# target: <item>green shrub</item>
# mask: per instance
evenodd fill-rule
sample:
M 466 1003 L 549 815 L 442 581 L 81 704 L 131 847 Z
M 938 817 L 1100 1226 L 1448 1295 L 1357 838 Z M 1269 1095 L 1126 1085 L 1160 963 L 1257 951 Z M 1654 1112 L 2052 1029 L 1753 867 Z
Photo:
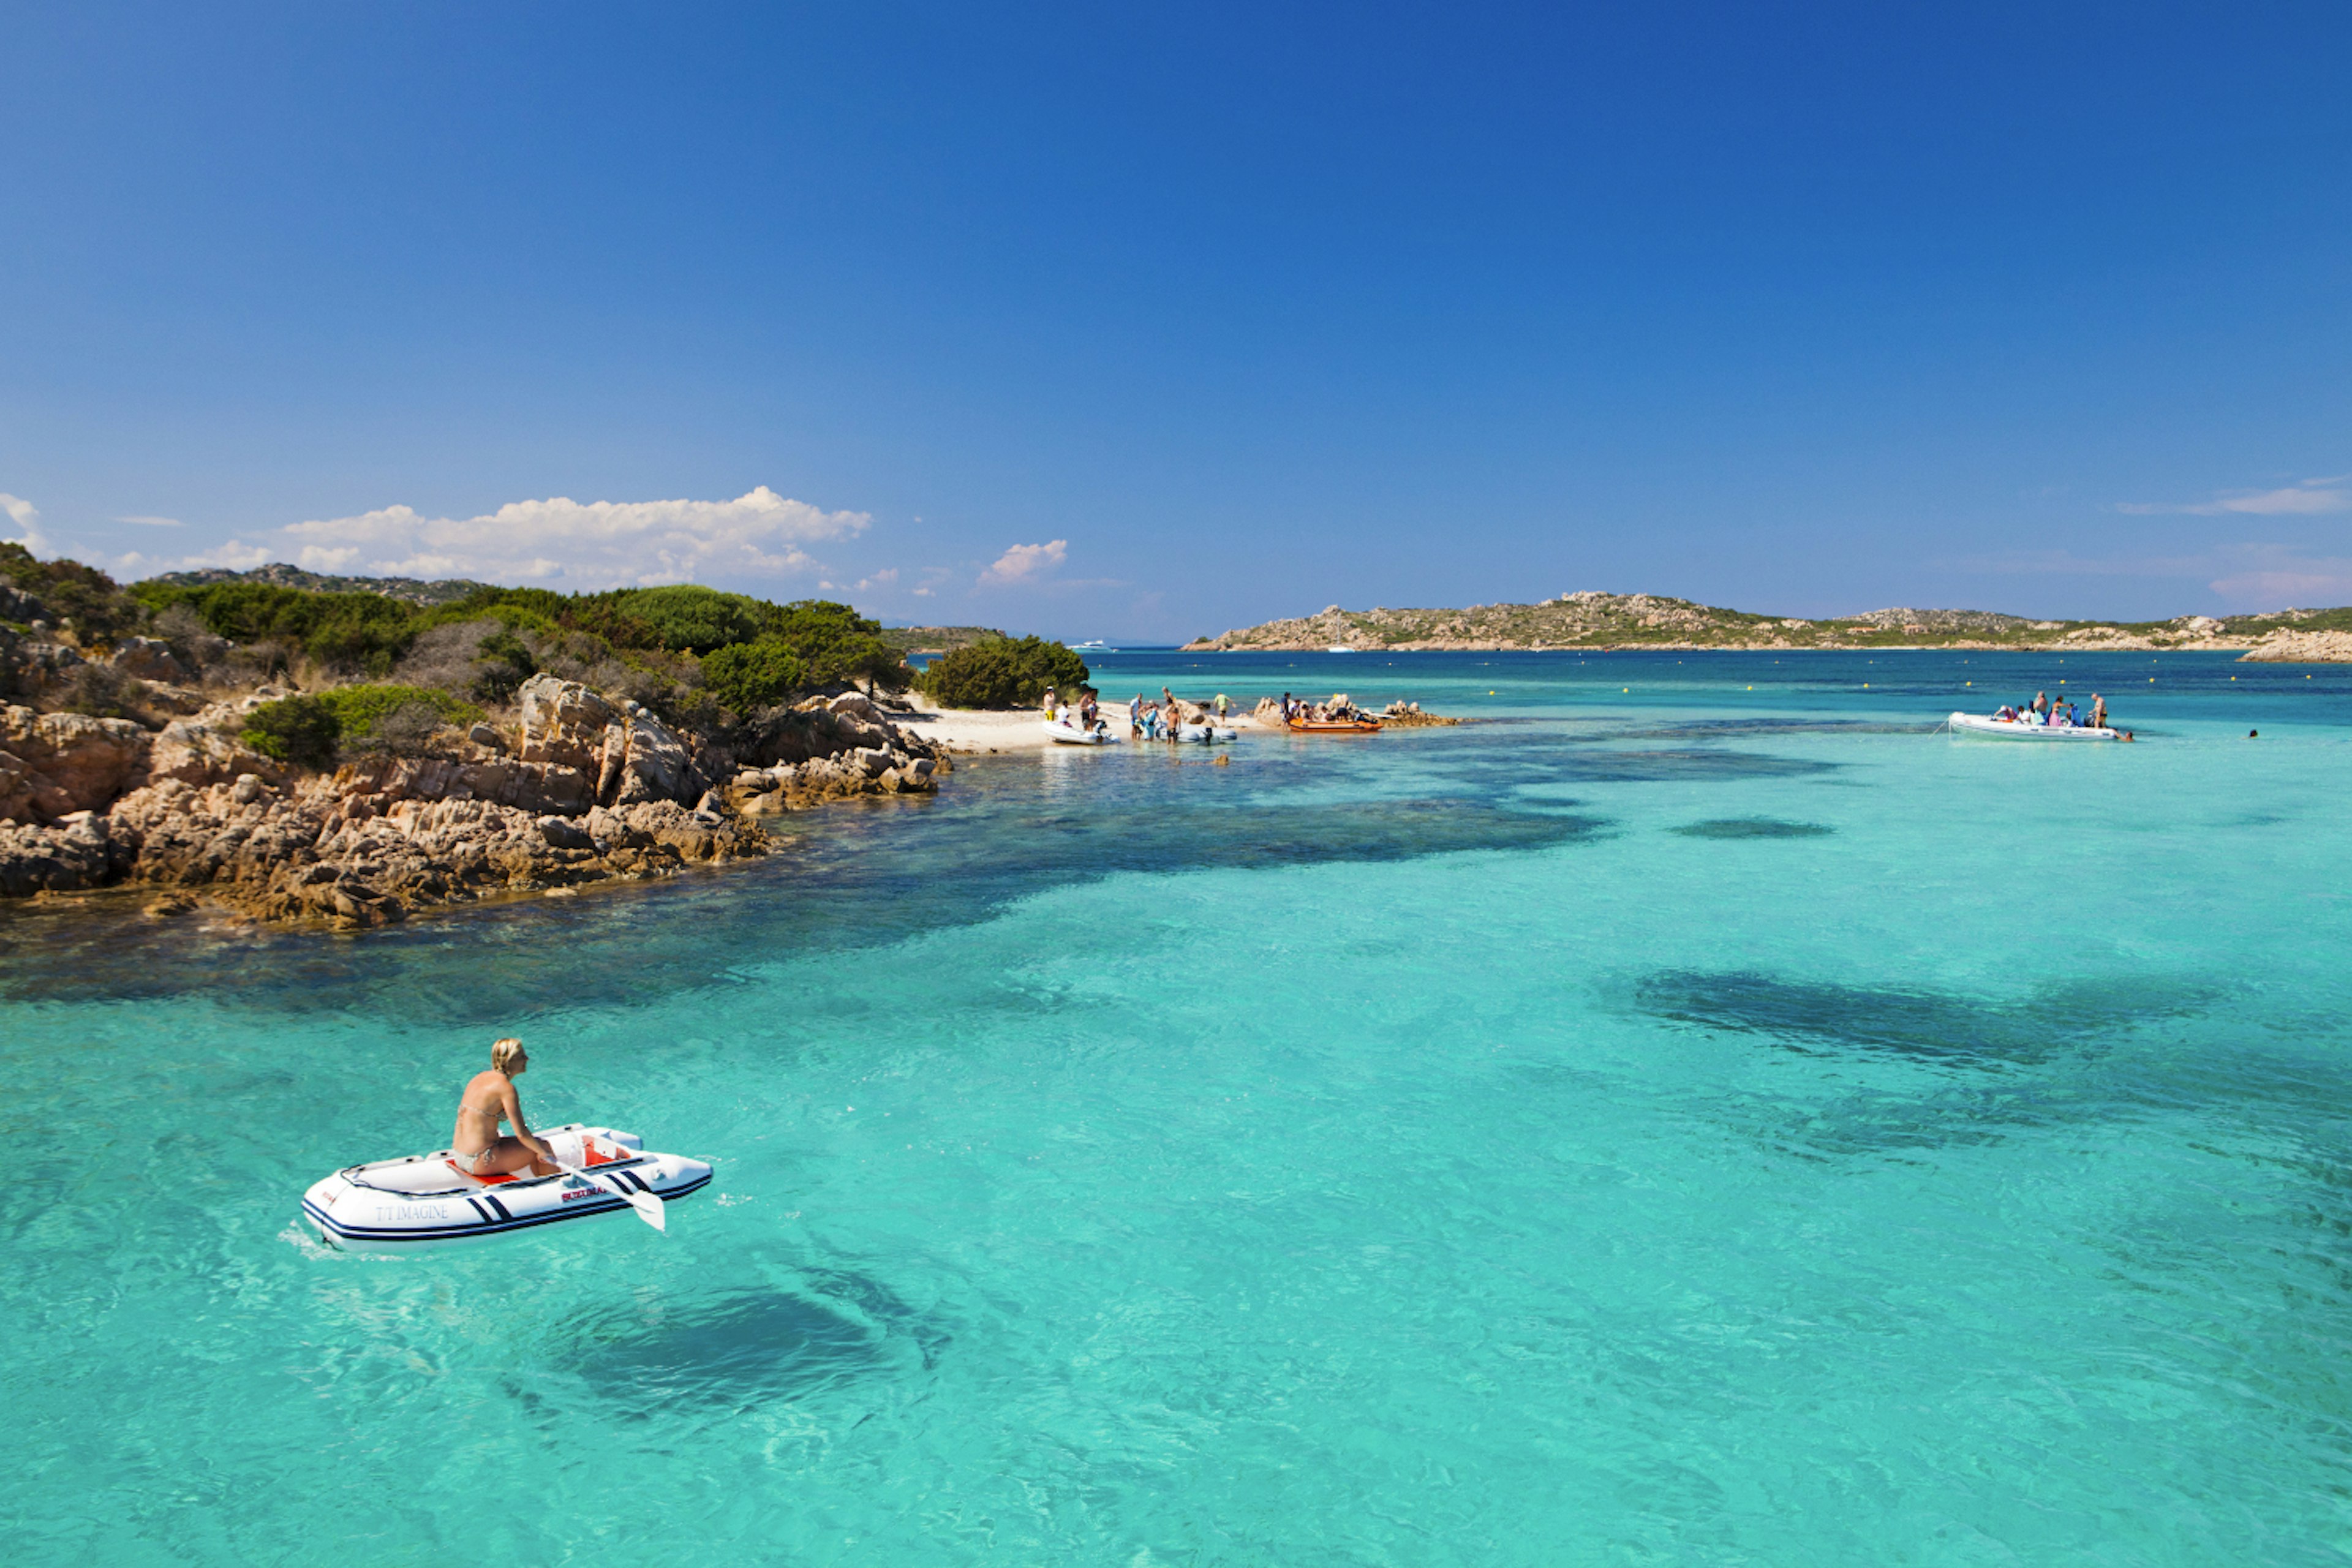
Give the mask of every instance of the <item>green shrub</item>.
M 482 666 L 474 681 L 475 694 L 487 701 L 502 702 L 510 697 L 521 683 L 538 672 L 540 666 L 528 645 L 509 629 L 486 637 L 477 645 L 476 657 Z
M 240 740 L 254 750 L 277 761 L 320 768 L 332 761 L 341 727 L 334 711 L 316 697 L 298 696 L 263 704 L 249 711 Z
M 387 683 L 373 683 L 335 688 L 320 693 L 316 700 L 325 707 L 336 721 L 338 740 L 353 741 L 367 739 L 380 720 L 406 705 L 415 703 L 429 710 L 446 723 L 469 724 L 483 717 L 479 708 L 438 689 Z
M 253 582 L 232 582 L 187 588 L 151 583 L 138 584 L 136 595 L 158 612 L 175 603 L 188 605 L 212 632 L 237 643 L 280 642 L 298 647 L 312 658 L 335 668 L 385 673 L 414 639 L 423 618 L 415 605 L 372 593 L 317 593 Z
M 789 646 L 805 665 L 807 683 L 817 685 L 867 679 L 891 690 L 904 689 L 913 679 L 900 653 L 881 637 L 878 623 L 858 616 L 852 606 L 832 601 L 803 600 L 782 605 L 763 605 L 765 630 Z
M 1006 708 L 1035 704 L 1048 687 L 1068 693 L 1087 684 L 1090 673 L 1079 655 L 1062 644 L 1035 637 L 990 640 L 954 650 L 929 665 L 917 682 L 922 689 L 945 706 L 965 708 Z
M 336 668 L 386 676 L 424 631 L 486 617 L 502 622 L 508 635 L 483 639 L 484 656 L 492 661 L 476 689 L 485 700 L 502 700 L 539 666 L 517 633 L 582 639 L 569 651 L 598 659 L 610 650 L 705 654 L 771 636 L 796 655 L 803 668 L 793 685 L 864 680 L 901 690 L 913 675 L 874 622 L 839 603 L 811 600 L 782 605 L 691 584 L 568 595 L 536 588 L 483 588 L 448 604 L 425 608 L 373 592 L 326 593 L 243 580 L 194 585 L 152 581 L 135 585 L 132 597 L 115 595 L 134 624 L 147 614 L 183 605 L 212 633 L 239 644 L 278 647 L 299 652 Z M 27 569 L 50 583 L 51 568 L 34 562 Z M 12 562 L 0 558 L 0 573 L 14 574 Z
M 805 667 L 800 657 L 782 639 L 772 636 L 762 636 L 750 642 L 730 645 L 709 653 L 701 661 L 704 689 L 721 704 L 740 715 L 776 703 L 787 693 L 804 683 Z
M 482 717 L 479 708 L 436 689 L 384 683 L 341 687 L 317 694 L 292 697 L 260 705 L 248 713 L 240 739 L 255 750 L 278 761 L 320 768 L 333 762 L 339 743 L 391 738 L 389 729 L 399 729 L 398 751 L 413 752 L 428 719 L 449 724 L 468 724 Z M 386 736 L 377 737 L 379 725 L 387 726 Z
M 673 651 L 706 652 L 730 644 L 751 641 L 761 631 L 763 604 L 760 601 L 697 585 L 679 585 L 621 591 L 607 596 L 615 611 L 650 626 L 662 647 Z

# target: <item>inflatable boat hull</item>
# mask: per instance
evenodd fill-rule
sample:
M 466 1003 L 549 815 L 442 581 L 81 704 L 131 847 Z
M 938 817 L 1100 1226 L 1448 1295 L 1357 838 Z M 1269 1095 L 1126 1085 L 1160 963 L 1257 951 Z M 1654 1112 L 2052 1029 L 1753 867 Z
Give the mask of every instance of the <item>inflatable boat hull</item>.
M 2120 738 L 2118 731 L 2111 728 L 2074 725 L 2046 725 L 1956 712 L 1949 715 L 1948 725 L 1954 733 L 1998 739 L 2033 742 L 2087 741 L 2114 741 Z
M 455 1155 L 444 1151 L 347 1168 L 313 1184 L 302 1198 L 303 1217 L 323 1240 L 346 1251 L 402 1253 L 480 1242 L 556 1225 L 625 1212 L 629 1204 L 598 1184 L 566 1175 L 477 1178 L 463 1171 Z M 564 1162 L 669 1203 L 699 1191 L 713 1179 L 709 1165 L 680 1155 L 646 1152 L 635 1134 L 574 1124 L 539 1132 Z

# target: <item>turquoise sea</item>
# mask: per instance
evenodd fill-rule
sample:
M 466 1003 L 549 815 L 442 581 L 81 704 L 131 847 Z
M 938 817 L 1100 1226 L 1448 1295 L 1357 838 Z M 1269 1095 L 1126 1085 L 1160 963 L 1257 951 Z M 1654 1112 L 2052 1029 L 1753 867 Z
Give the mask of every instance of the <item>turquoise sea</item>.
M 140 921 L 134 900 L 0 910 L 0 1100 L 16 1162 L 0 1196 L 0 1555 L 12 1564 L 806 1563 L 1670 1564 L 2341 1563 L 2352 1551 L 2352 671 L 2185 656 L 1893 655 L 1106 656 L 1102 689 L 1404 697 L 1493 722 L 1339 741 L 1249 734 L 1223 767 L 1153 748 L 979 760 L 934 799 L 795 816 L 773 861 L 653 888 L 465 912 L 357 939 Z M 600 1120 L 717 1167 L 661 1237 L 623 1216 L 418 1258 L 329 1252 L 294 1224 L 302 1187 L 336 1166 L 440 1145 L 459 1086 L 505 1032 L 533 1047 L 522 1095 L 538 1121 Z M 2105 693 L 2136 745 L 2013 746 L 1934 732 L 1945 712 L 2042 690 Z

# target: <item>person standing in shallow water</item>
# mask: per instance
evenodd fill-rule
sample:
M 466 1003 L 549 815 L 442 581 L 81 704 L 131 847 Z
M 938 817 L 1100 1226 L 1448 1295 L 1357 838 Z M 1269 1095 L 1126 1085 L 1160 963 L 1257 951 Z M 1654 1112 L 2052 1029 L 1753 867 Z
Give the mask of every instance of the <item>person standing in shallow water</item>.
M 493 1043 L 491 1069 L 475 1075 L 463 1090 L 451 1147 L 464 1169 L 478 1177 L 515 1172 L 528 1166 L 532 1176 L 556 1175 L 551 1149 L 527 1129 L 513 1082 L 528 1067 L 529 1058 L 519 1038 L 506 1037 Z M 512 1124 L 514 1136 L 500 1136 L 498 1130 L 501 1121 Z

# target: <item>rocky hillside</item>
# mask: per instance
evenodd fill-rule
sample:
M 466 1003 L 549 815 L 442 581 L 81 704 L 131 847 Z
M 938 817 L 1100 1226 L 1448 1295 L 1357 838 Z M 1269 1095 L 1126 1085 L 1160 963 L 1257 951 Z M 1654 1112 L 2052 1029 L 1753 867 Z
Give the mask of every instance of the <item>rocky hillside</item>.
M 431 606 L 454 603 L 479 594 L 497 592 L 492 585 L 460 578 L 428 582 L 407 578 L 348 576 L 317 574 L 281 562 L 244 572 L 210 568 L 164 574 L 146 581 L 172 587 L 201 587 L 221 584 L 251 583 L 317 593 L 370 593 L 415 605 Z
M 1910 647 L 1984 648 L 2189 649 L 2238 650 L 2250 659 L 2352 661 L 2352 609 L 2288 611 L 2224 619 L 2195 616 L 2152 623 L 2039 620 L 1983 611 L 1892 608 L 1824 619 L 1772 616 L 1643 594 L 1622 595 L 1584 591 L 1534 604 L 1493 604 L 1460 609 L 1344 609 L 1335 605 L 1314 616 L 1280 620 L 1193 641 L 1184 651 L 1314 651 L 1338 647 L 1361 651 L 1666 648 L 1831 649 Z
M 152 888 L 158 914 L 215 902 L 258 918 L 373 926 L 435 905 L 645 876 L 765 852 L 761 817 L 844 796 L 930 794 L 948 763 L 934 746 L 893 722 L 886 696 L 911 673 L 849 606 L 819 602 L 777 605 L 690 586 L 572 596 L 471 586 L 456 601 L 398 599 L 334 579 L 292 584 L 257 575 L 123 589 L 97 570 L 0 544 L 0 897 L 65 893 L 126 883 Z

